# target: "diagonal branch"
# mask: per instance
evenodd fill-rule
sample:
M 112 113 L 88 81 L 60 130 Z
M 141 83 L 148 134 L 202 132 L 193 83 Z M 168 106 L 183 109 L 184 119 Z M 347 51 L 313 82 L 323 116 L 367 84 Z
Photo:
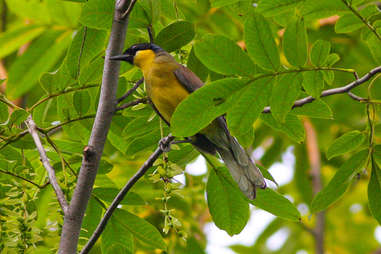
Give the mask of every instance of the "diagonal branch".
M 0 173 L 6 174 L 22 180 L 31 184 L 40 189 L 42 189 L 46 187 L 49 183 L 49 182 L 48 180 L 45 184 L 41 185 L 38 184 L 26 178 L 9 171 L 7 171 L 0 169 Z
M 59 185 L 56 178 L 55 172 L 49 161 L 44 148 L 40 139 L 37 129 L 37 127 L 31 116 L 29 116 L 27 120 L 25 122 L 31 135 L 33 139 L 37 149 L 40 155 L 40 159 L 48 173 L 49 181 L 53 188 L 56 194 L 59 203 L 65 215 L 67 212 L 68 208 L 68 204 L 62 191 L 62 190 Z
M 118 99 L 118 103 L 122 102 L 124 100 L 129 96 L 144 82 L 144 78 L 141 78 L 141 79 L 137 81 L 133 87 L 127 91 L 124 95 L 119 98 Z
M 381 73 L 381 66 L 378 66 L 367 73 L 362 77 L 344 86 L 336 88 L 326 90 L 321 93 L 320 97 L 325 97 L 330 96 L 336 94 L 348 93 L 354 88 L 367 81 L 372 77 L 378 73 Z M 292 108 L 300 107 L 315 100 L 316 99 L 311 96 L 310 96 L 303 98 L 296 101 L 295 102 Z M 270 113 L 272 109 L 268 106 L 269 107 L 265 107 L 262 113 Z M 360 99 L 360 97 L 354 98 L 351 93 L 349 94 L 352 98 L 356 100 Z
M 137 99 L 133 101 L 131 101 L 122 105 L 123 106 L 117 107 L 115 111 L 118 111 L 123 110 L 130 107 L 137 105 L 141 103 L 145 104 L 148 103 L 148 98 L 139 98 L 141 99 Z
M 127 183 L 114 199 L 109 208 L 108 208 L 88 242 L 79 254 L 85 254 L 89 252 L 100 236 L 105 228 L 109 219 L 111 218 L 112 214 L 128 192 L 133 186 L 146 172 L 153 164 L 163 152 L 166 148 L 170 146 L 170 145 L 174 139 L 174 137 L 170 135 L 162 139 L 158 147 L 145 162 L 142 166 L 137 172 Z

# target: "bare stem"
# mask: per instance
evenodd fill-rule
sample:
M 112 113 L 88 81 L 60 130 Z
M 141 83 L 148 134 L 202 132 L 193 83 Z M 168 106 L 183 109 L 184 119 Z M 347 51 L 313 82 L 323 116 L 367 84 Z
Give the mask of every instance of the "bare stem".
M 33 139 L 37 149 L 40 155 L 40 159 L 48 173 L 49 179 L 49 181 L 53 188 L 56 194 L 59 203 L 65 215 L 67 212 L 68 208 L 68 204 L 62 191 L 57 181 L 54 169 L 53 168 L 50 163 L 45 150 L 40 139 L 38 132 L 37 127 L 31 116 L 29 116 L 27 120 L 25 122 L 28 127 L 28 129 Z
M 320 97 L 325 97 L 330 96 L 336 94 L 348 93 L 349 92 L 354 88 L 367 81 L 376 74 L 381 72 L 381 66 L 378 66 L 367 73 L 362 77 L 344 86 L 336 88 L 326 90 L 322 92 Z M 315 100 L 316 99 L 311 96 L 309 96 L 296 101 L 295 102 L 292 108 L 299 107 L 300 107 Z M 272 109 L 268 106 L 269 107 L 265 107 L 262 113 L 270 113 Z M 352 95 L 351 98 L 353 98 Z
M 137 81 L 133 87 L 126 92 L 123 96 L 118 99 L 118 103 L 122 102 L 124 100 L 129 96 L 144 82 L 144 78 L 141 78 L 141 79 Z
M 142 166 L 137 172 L 127 183 L 114 199 L 110 206 L 105 213 L 103 217 L 89 240 L 80 253 L 81 254 L 85 254 L 89 252 L 100 236 L 105 228 L 109 219 L 111 218 L 112 214 L 128 192 L 133 186 L 146 172 L 153 164 L 159 157 L 163 152 L 163 147 L 168 147 L 175 138 L 170 135 L 162 139 L 161 143 L 158 147 L 145 162 Z
M 16 174 L 12 172 L 7 171 L 0 169 L 0 173 L 6 174 L 22 180 L 31 184 L 40 189 L 42 189 L 46 187 L 49 183 L 49 181 L 42 185 L 40 185 L 26 178 Z

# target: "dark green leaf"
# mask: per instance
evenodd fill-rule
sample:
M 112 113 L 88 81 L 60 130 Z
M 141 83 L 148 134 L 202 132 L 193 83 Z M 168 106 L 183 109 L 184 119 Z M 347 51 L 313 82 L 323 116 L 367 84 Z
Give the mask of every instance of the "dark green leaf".
M 126 226 L 121 222 L 124 220 L 123 215 L 119 210 L 116 210 L 112 217 L 110 219 L 107 226 L 104 231 L 102 235 L 101 243 L 101 247 L 102 253 L 113 253 L 118 254 L 116 253 L 134 254 L 134 241 L 133 236 Z
M 208 70 L 200 61 L 197 57 L 196 57 L 194 48 L 193 46 L 189 54 L 187 65 L 187 67 L 191 70 L 203 81 L 205 81 L 208 75 Z
M 155 44 L 159 45 L 165 50 L 169 52 L 179 49 L 183 46 L 189 43 L 193 38 L 195 34 L 194 27 L 190 22 L 184 21 L 178 21 L 169 25 L 161 30 L 157 36 L 155 40 Z
M 303 142 L 305 138 L 305 133 L 304 128 L 301 122 L 298 117 L 293 115 L 289 114 L 286 116 L 285 123 L 281 123 L 275 120 L 271 114 L 261 114 L 261 119 L 269 126 L 274 129 L 282 132 L 286 134 L 293 140 L 299 143 Z
M 5 122 L 7 121 L 9 117 L 9 113 L 8 106 L 4 103 L 0 102 L 0 124 Z
M 171 122 L 171 131 L 174 136 L 192 136 L 213 121 L 216 117 L 220 116 L 226 112 L 230 105 L 229 97 L 235 92 L 242 88 L 246 85 L 246 82 L 240 79 L 227 78 L 212 82 L 197 90 L 180 103 L 172 117 Z
M 362 132 L 358 131 L 354 131 L 348 132 L 343 135 L 335 140 L 330 146 L 326 154 L 328 159 L 330 159 L 339 155 L 352 151 L 356 150 L 364 141 L 366 137 Z
M 119 190 L 115 188 L 108 188 L 98 187 L 100 188 L 95 188 L 93 192 L 97 197 L 109 203 L 111 203 L 115 198 L 119 192 Z M 146 204 L 142 197 L 135 193 L 130 191 L 127 194 L 121 202 L 121 204 L 126 205 L 144 205 Z
M 105 160 L 101 160 L 100 163 L 99 167 L 98 174 L 106 174 L 112 171 L 113 165 Z
M 244 40 L 245 40 L 248 52 L 253 61 L 261 67 L 265 69 L 274 70 L 278 70 L 280 66 L 279 52 L 272 35 L 272 31 L 266 19 L 262 15 L 255 13 L 249 16 L 245 23 L 244 34 Z
M 242 1 L 244 1 L 242 0 L 211 0 L 211 3 L 212 7 L 218 8 L 221 7 L 228 5 L 231 5 L 237 2 Z M 245 1 L 249 1 L 250 0 L 243 0 Z
M 269 78 L 265 78 L 259 79 L 251 83 L 234 96 L 232 100 L 233 102 L 230 108 L 227 113 L 227 121 L 229 129 L 233 135 L 237 137 L 240 142 L 242 141 L 242 136 L 246 135 L 249 131 L 253 129 L 253 124 L 260 114 L 268 102 L 271 92 L 273 78 Z
M 262 13 L 265 16 L 274 16 L 290 11 L 292 11 L 300 0 L 262 0 L 258 5 L 258 12 Z
M 87 65 L 81 70 L 80 75 L 78 80 L 80 85 L 83 86 L 90 83 L 101 83 L 102 73 L 104 64 L 104 60 L 102 57 L 98 57 Z
M 215 72 L 227 75 L 238 75 L 249 76 L 255 73 L 255 66 L 248 56 L 234 42 L 222 36 L 218 36 L 206 35 L 202 40 L 195 44 L 194 48 L 197 58 L 207 67 L 211 70 Z
M 311 103 L 306 104 L 301 107 L 297 107 L 293 109 L 292 110 L 290 114 L 307 116 L 313 118 L 329 119 L 333 119 L 333 113 L 331 109 L 328 104 L 323 101 L 319 99 L 317 100 L 316 100 Z
M 73 98 L 73 104 L 75 109 L 79 115 L 85 115 L 88 111 L 90 107 L 90 103 L 91 99 L 89 94 L 88 91 L 84 90 L 80 91 L 78 91 L 74 93 Z
M 368 192 L 369 208 L 373 216 L 378 222 L 380 225 L 381 223 L 381 202 L 380 204 L 381 196 L 381 170 L 379 166 L 373 157 L 372 160 L 372 170 L 370 180 L 368 186 Z
M 372 55 L 374 59 L 377 64 L 381 64 L 381 52 L 380 41 L 372 32 L 368 37 L 367 43 Z
M 166 245 L 159 231 L 151 224 L 145 220 L 139 217 L 124 210 L 118 209 L 112 214 L 118 219 L 118 223 L 132 233 L 134 237 L 135 237 L 151 247 L 159 249 L 166 250 Z
M 360 172 L 361 169 L 366 161 L 368 156 L 368 150 L 363 150 L 353 156 L 341 166 L 329 183 L 315 196 L 312 202 L 311 207 L 313 213 L 320 211 L 325 209 L 335 202 L 344 194 L 356 173 Z
M 302 66 L 306 63 L 307 59 L 307 45 L 308 43 L 307 34 L 303 19 L 294 19 L 286 28 L 284 34 L 283 43 L 283 47 L 284 53 L 289 63 L 294 66 Z
M 257 195 L 255 199 L 251 203 L 256 206 L 275 215 L 284 219 L 295 221 L 299 221 L 301 216 L 299 212 L 295 206 L 286 198 L 269 188 L 263 189 L 257 189 Z
M 322 0 L 318 1 L 314 0 L 307 0 L 305 1 L 304 1 L 301 9 L 301 13 L 306 19 L 310 20 L 327 17 L 334 15 L 338 15 L 337 14 L 348 10 L 347 6 L 344 4 L 342 0 Z
M 313 44 L 311 51 L 311 63 L 316 66 L 322 66 L 327 63 L 327 59 L 329 55 L 331 47 L 330 43 L 328 41 L 318 40 Z
M 293 105 L 298 96 L 302 86 L 303 76 L 298 73 L 289 73 L 291 74 L 286 74 L 279 78 L 278 82 L 274 82 L 270 104 L 271 108 L 271 112 L 275 119 L 281 122 L 284 122 L 288 113 L 290 112 Z
M 81 15 L 79 20 L 83 25 L 91 28 L 100 29 L 109 29 L 112 23 L 115 1 L 111 0 L 103 1 L 105 0 L 88 0 L 83 6 Z
M 9 126 L 14 125 L 19 125 L 26 120 L 28 116 L 28 112 L 22 109 L 17 109 L 15 110 L 14 110 L 10 117 L 8 124 Z
M 83 219 L 82 228 L 80 235 L 81 235 L 81 238 L 89 239 L 96 228 L 102 216 L 102 208 L 98 202 L 92 197 L 91 197 L 87 206 L 85 215 Z M 108 227 L 110 226 L 109 224 Z
M 77 33 L 73 40 L 67 55 L 66 64 L 70 74 L 72 78 L 77 79 L 79 75 L 81 70 L 98 54 L 104 49 L 104 45 L 106 36 L 106 32 L 89 28 L 81 28 Z
M 210 213 L 216 226 L 225 231 L 231 236 L 240 233 L 245 226 L 249 218 L 249 207 L 247 202 L 243 197 L 237 185 L 232 183 L 234 182 L 229 172 L 226 168 L 218 168 L 210 171 L 206 189 L 208 205 Z
M 323 75 L 321 71 L 308 71 L 303 73 L 303 86 L 306 92 L 310 95 L 315 98 L 319 98 L 324 87 L 324 79 Z

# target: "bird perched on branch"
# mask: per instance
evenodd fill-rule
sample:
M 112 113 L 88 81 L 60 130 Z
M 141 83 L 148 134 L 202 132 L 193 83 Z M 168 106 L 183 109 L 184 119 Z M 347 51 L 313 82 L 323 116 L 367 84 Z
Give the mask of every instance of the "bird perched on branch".
M 167 52 L 155 44 L 149 43 L 143 43 L 134 45 L 129 48 L 121 55 L 113 56 L 109 59 L 116 60 L 126 61 L 138 67 L 142 70 L 144 76 L 147 94 L 153 104 L 155 110 L 165 122 L 169 125 L 171 117 L 179 103 L 183 100 L 191 93 L 203 86 L 203 82 L 190 70 L 186 67 L 180 64 Z M 238 184 L 242 192 L 250 199 L 254 199 L 256 194 L 256 187 L 265 188 L 266 184 L 262 174 L 248 155 L 235 138 L 231 136 L 227 128 L 225 118 L 221 116 L 217 118 L 208 126 L 191 138 L 194 146 L 201 151 L 215 155 L 217 152 L 223 160 L 228 168 L 233 178 Z M 190 119 L 195 121 L 198 119 Z

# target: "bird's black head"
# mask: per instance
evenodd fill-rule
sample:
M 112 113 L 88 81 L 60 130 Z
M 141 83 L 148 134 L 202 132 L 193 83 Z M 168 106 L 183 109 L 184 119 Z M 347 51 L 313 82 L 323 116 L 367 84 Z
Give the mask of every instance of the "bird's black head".
M 112 56 L 109 58 L 112 60 L 117 60 L 126 61 L 130 63 L 130 64 L 134 64 L 134 57 L 136 56 L 137 52 L 145 50 L 150 50 L 154 52 L 155 53 L 162 50 L 160 47 L 154 44 L 150 43 L 138 43 L 140 44 L 135 44 L 130 47 L 126 50 L 124 52 L 122 55 Z

